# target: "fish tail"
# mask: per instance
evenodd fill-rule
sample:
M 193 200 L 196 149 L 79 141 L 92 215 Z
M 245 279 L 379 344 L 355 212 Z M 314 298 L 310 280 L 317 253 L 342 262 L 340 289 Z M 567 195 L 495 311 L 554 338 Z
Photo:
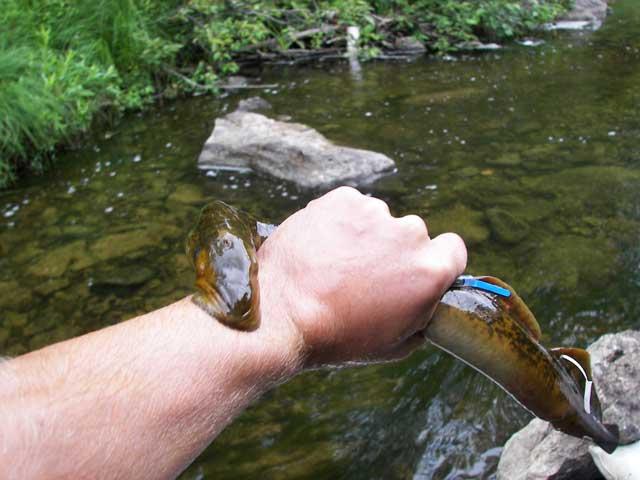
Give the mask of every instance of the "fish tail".
M 594 435 L 593 439 L 596 444 L 606 452 L 610 455 L 619 445 L 619 429 L 617 425 L 608 424 L 604 424 L 601 430 L 598 435 Z

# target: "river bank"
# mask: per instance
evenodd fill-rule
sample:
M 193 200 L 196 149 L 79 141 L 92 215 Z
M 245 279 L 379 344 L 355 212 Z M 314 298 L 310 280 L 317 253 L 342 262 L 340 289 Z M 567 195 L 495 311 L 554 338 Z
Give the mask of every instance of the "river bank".
M 237 73 L 242 65 L 268 61 L 292 61 L 324 55 L 342 56 L 347 48 L 347 27 L 355 26 L 359 28 L 358 51 L 361 59 L 381 58 L 393 51 L 419 46 L 425 51 L 442 53 L 454 50 L 462 43 L 512 39 L 555 18 L 569 4 L 564 0 L 525 2 L 510 0 L 484 0 L 480 2 L 457 2 L 450 0 L 423 0 L 416 2 L 397 0 L 330 0 L 306 4 L 290 1 L 279 2 L 278 7 L 262 1 L 188 2 L 177 0 L 157 2 L 103 0 L 96 3 L 85 0 L 76 2 L 39 0 L 26 5 L 18 0 L 8 0 L 0 14 L 0 187 L 8 185 L 21 171 L 42 172 L 62 148 L 74 148 L 81 144 L 84 132 L 114 124 L 124 111 L 145 109 L 155 103 L 185 95 L 219 94 L 224 92 L 225 77 Z

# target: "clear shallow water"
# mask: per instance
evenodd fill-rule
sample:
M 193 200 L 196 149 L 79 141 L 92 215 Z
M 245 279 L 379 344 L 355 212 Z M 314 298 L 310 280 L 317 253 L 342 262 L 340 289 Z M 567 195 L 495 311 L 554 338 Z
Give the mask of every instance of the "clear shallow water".
M 420 59 L 410 62 L 365 64 L 360 79 L 351 75 L 346 64 L 329 64 L 261 71 L 262 82 L 281 85 L 264 96 L 274 105 L 273 115 L 288 115 L 317 129 L 336 142 L 383 152 L 398 161 L 398 172 L 362 189 L 388 201 L 394 214 L 419 213 L 426 219 L 432 234 L 450 230 L 460 232 L 469 244 L 469 273 L 491 273 L 511 282 L 536 313 L 548 345 L 586 345 L 603 333 L 639 326 L 640 142 L 640 9 L 630 1 L 618 1 L 605 29 L 594 34 L 561 35 L 536 48 L 513 47 L 497 53 L 459 57 L 454 61 Z M 132 115 L 113 130 L 94 139 L 81 149 L 61 155 L 57 169 L 45 177 L 27 179 L 12 190 L 0 192 L 0 354 L 15 355 L 152 310 L 190 293 L 193 276 L 183 253 L 183 239 L 201 207 L 209 198 L 219 198 L 276 223 L 322 192 L 298 190 L 290 184 L 252 174 L 222 173 L 210 177 L 194 168 L 197 156 L 217 117 L 234 108 L 240 95 L 217 100 L 203 97 L 170 104 L 141 116 Z M 185 473 L 183 478 L 395 478 L 436 479 L 490 478 L 494 473 L 500 445 L 530 417 L 489 381 L 434 348 L 425 348 L 401 363 L 346 370 L 308 373 L 272 392 L 245 413 Z

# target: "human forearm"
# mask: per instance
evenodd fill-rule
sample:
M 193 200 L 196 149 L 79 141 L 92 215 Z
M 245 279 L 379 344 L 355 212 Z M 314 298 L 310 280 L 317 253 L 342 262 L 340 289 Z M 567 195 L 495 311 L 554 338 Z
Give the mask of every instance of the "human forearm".
M 260 326 L 254 331 L 244 332 L 225 327 L 187 299 L 122 324 L 20 357 L 0 368 L 0 478 L 171 478 L 178 474 L 246 405 L 276 382 L 285 380 L 304 368 L 315 368 L 321 365 L 388 360 L 404 357 L 424 340 L 422 333 L 443 292 L 465 268 L 466 250 L 460 238 L 449 233 L 430 240 L 425 223 L 418 216 L 393 217 L 384 202 L 364 196 L 350 188 L 339 188 L 313 202 L 283 222 L 258 251 L 260 298 Z
M 249 403 L 273 384 L 294 375 L 301 365 L 294 336 L 274 335 L 269 327 L 251 335 L 231 330 L 221 325 L 186 299 L 170 306 L 124 323 L 17 358 L 0 367 L 6 372 L 0 379 L 0 440 L 0 478 L 174 478 Z

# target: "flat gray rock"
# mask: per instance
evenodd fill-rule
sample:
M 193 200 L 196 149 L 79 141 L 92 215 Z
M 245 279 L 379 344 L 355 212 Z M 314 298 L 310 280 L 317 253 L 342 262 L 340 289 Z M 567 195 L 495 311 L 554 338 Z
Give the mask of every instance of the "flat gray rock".
M 603 24 L 608 12 L 608 4 L 607 0 L 575 0 L 573 8 L 555 22 L 549 25 L 548 29 L 555 30 L 577 30 L 588 29 L 597 30 Z
M 588 21 L 596 23 L 602 23 L 606 17 L 607 13 L 608 5 L 606 0 L 575 0 L 573 8 L 562 17 L 562 20 L 573 21 Z
M 236 111 L 255 112 L 263 110 L 269 110 L 273 107 L 269 102 L 258 96 L 253 96 L 239 101 Z
M 506 444 L 499 463 L 497 475 L 498 480 L 560 480 L 579 479 L 589 480 L 602 478 L 588 451 L 591 442 L 566 435 L 553 429 L 548 423 L 535 418 L 524 428 L 512 436 Z M 636 394 L 640 387 L 640 331 L 628 330 L 615 334 L 604 335 L 588 348 L 591 355 L 593 376 L 597 391 L 603 410 L 604 423 L 616 424 L 620 429 L 620 438 L 622 443 L 628 443 L 640 439 L 640 397 Z
M 236 111 L 216 120 L 214 130 L 206 142 L 198 160 L 198 167 L 202 169 L 229 168 L 244 169 L 248 168 L 293 182 L 303 187 L 323 187 L 343 183 L 355 184 L 369 182 L 392 170 L 396 164 L 388 157 L 379 153 L 334 145 L 322 135 L 310 127 L 297 123 L 277 121 L 256 113 L 240 111 Z

